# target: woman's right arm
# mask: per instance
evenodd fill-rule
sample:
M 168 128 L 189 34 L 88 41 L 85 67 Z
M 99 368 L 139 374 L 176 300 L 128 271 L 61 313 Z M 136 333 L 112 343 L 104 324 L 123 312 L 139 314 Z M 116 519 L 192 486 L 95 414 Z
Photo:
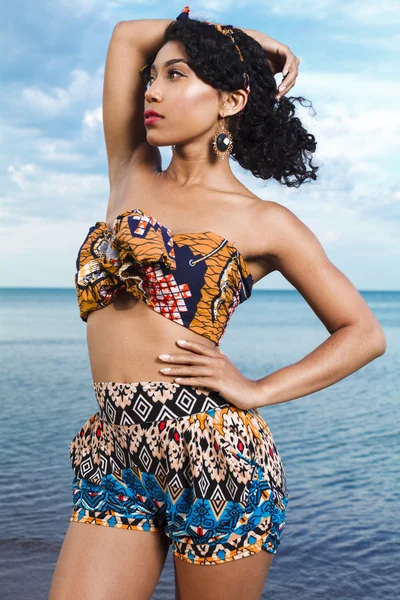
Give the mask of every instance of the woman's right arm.
M 148 168 L 153 171 L 161 170 L 161 156 L 158 148 L 147 143 L 144 122 L 144 99 L 143 86 L 138 71 L 145 64 L 156 54 L 161 47 L 164 31 L 171 20 L 165 19 L 119 21 L 114 28 L 109 45 L 106 59 L 103 90 L 103 124 L 108 162 L 110 186 L 117 184 L 120 172 L 128 162 L 134 168 L 138 166 Z

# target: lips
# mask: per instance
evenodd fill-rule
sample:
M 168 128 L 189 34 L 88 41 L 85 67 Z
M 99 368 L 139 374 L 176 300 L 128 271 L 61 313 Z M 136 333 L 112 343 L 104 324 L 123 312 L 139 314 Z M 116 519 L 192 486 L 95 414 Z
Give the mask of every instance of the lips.
M 145 119 L 151 117 L 158 117 L 163 118 L 162 115 L 161 115 L 154 110 L 152 109 L 147 109 L 144 113 L 144 117 Z

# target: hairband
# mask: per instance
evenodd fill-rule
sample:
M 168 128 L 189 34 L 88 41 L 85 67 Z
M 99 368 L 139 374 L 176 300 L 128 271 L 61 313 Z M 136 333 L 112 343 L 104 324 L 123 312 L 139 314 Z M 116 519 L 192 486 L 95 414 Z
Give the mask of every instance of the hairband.
M 206 21 L 205 20 L 206 24 L 213 25 L 219 31 L 224 35 L 228 36 L 238 51 L 240 60 L 243 61 L 243 57 L 239 47 L 236 43 L 234 39 L 232 27 L 231 25 L 224 25 L 216 24 Z M 243 76 L 243 87 L 248 95 L 250 92 L 250 79 L 248 73 L 244 71 Z M 176 20 L 180 20 L 185 21 L 189 20 L 189 6 L 185 6 L 181 13 L 179 15 Z M 146 68 L 149 64 L 145 64 L 139 71 L 140 75 Z

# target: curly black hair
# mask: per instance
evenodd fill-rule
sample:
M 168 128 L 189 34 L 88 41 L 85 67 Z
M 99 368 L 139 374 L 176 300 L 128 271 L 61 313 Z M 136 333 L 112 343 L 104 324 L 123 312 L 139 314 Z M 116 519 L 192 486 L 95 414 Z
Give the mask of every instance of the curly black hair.
M 312 164 L 312 154 L 316 149 L 316 141 L 314 136 L 306 131 L 299 118 L 295 114 L 294 101 L 309 102 L 302 97 L 283 97 L 276 103 L 277 86 L 273 73 L 260 43 L 240 29 L 229 25 L 243 57 L 241 62 L 238 51 L 228 36 L 224 35 L 211 24 L 195 19 L 189 19 L 185 21 L 178 20 L 172 21 L 166 28 L 163 40 L 163 45 L 169 41 L 180 41 L 185 49 L 190 67 L 200 79 L 220 91 L 232 91 L 243 89 L 243 72 L 248 72 L 251 89 L 246 105 L 243 110 L 228 118 L 228 123 L 234 141 L 230 157 L 252 173 L 256 177 L 266 180 L 273 178 L 283 185 L 290 187 L 298 187 L 304 182 L 317 179 L 316 171 L 320 168 Z M 141 72 L 142 81 L 147 83 L 151 61 Z

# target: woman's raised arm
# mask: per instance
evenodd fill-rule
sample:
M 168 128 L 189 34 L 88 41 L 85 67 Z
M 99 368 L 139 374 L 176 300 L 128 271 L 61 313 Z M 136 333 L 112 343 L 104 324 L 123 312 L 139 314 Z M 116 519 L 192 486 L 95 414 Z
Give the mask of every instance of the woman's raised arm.
M 120 169 L 133 160 L 148 166 L 153 170 L 160 168 L 161 160 L 159 149 L 147 143 L 143 116 L 144 110 L 144 101 L 143 86 L 138 71 L 158 50 L 161 46 L 164 32 L 171 20 L 165 19 L 152 19 L 150 20 L 134 20 L 118 22 L 114 28 L 109 45 L 106 59 L 103 92 L 103 123 L 109 170 L 110 187 L 117 183 Z

